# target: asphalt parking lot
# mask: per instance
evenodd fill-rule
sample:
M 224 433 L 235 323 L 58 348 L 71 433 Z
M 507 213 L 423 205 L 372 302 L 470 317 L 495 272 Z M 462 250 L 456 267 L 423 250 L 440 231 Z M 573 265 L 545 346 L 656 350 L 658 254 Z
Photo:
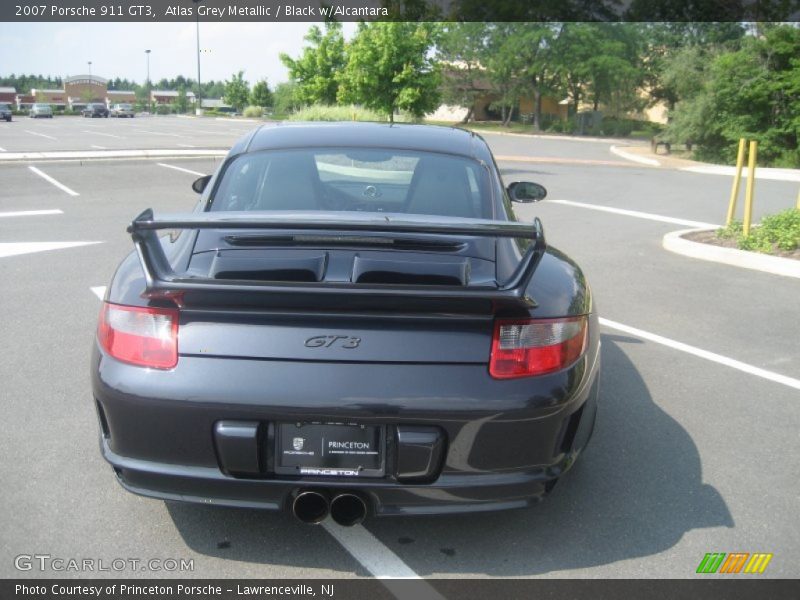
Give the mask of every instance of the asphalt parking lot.
M 610 152 L 611 143 L 487 135 L 507 182 L 525 179 L 540 182 L 550 190 L 546 201 L 518 209 L 519 219 L 542 218 L 549 243 L 575 257 L 590 280 L 603 321 L 601 406 L 593 440 L 579 462 L 543 503 L 527 510 L 464 517 L 375 519 L 345 530 L 329 522 L 317 528 L 294 522 L 288 515 L 155 501 L 124 493 L 98 452 L 96 419 L 89 384 L 89 356 L 99 304 L 97 288 L 106 285 L 120 259 L 133 248 L 125 225 L 145 207 L 167 212 L 189 211 L 197 200 L 189 185 L 200 174 L 211 173 L 222 157 L 2 161 L 2 153 L 158 149 L 225 149 L 254 124 L 231 120 L 159 118 L 121 120 L 60 118 L 37 121 L 21 118 L 0 126 L 0 309 L 6 349 L 0 370 L 4 433 L 0 438 L 0 504 L 0 577 L 81 576 L 74 572 L 20 572 L 13 567 L 16 555 L 37 553 L 66 558 L 180 558 L 194 560 L 193 573 L 122 571 L 94 576 L 295 577 L 366 577 L 372 575 L 436 577 L 691 577 L 706 552 L 768 552 L 774 555 L 763 577 L 800 577 L 800 532 L 797 516 L 800 493 L 800 389 L 790 381 L 773 379 L 687 351 L 685 345 L 786 378 L 800 378 L 800 320 L 797 316 L 800 280 L 677 256 L 661 248 L 662 235 L 695 222 L 718 223 L 724 218 L 730 178 L 636 164 Z M 757 181 L 755 217 L 794 205 L 797 182 Z

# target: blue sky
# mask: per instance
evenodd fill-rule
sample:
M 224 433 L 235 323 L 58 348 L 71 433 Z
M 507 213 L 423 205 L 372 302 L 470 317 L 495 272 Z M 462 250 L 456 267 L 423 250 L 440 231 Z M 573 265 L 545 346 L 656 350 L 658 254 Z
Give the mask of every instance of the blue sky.
M 0 43 L 3 59 L 0 63 L 0 75 L 27 73 L 57 76 L 82 74 L 88 71 L 87 61 L 92 61 L 92 73 L 106 78 L 121 77 L 143 82 L 146 75 L 146 49 L 150 49 L 150 77 L 155 81 L 180 75 L 196 77 L 195 23 L 18 23 L 0 22 Z M 240 23 L 200 22 L 200 31 L 202 80 L 230 78 L 232 72 L 245 70 L 245 78 L 252 83 L 266 76 L 272 86 L 288 79 L 287 71 L 278 58 L 280 51 L 296 56 L 304 44 L 303 37 L 310 27 L 310 23 Z M 344 23 L 345 34 L 349 37 L 356 29 L 355 23 Z

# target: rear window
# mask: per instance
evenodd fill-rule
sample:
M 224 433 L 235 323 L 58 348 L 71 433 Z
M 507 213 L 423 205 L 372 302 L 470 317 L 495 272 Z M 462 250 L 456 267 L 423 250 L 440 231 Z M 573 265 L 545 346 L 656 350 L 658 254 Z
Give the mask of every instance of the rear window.
M 4 103 L 0 103 L 0 110 L 7 110 L 9 109 L 9 105 Z
M 425 152 L 378 149 L 340 149 L 323 148 L 257 152 L 240 155 L 225 170 L 211 200 L 210 211 L 307 210 L 363 211 L 420 214 L 474 218 L 493 218 L 487 169 L 477 161 L 464 157 Z

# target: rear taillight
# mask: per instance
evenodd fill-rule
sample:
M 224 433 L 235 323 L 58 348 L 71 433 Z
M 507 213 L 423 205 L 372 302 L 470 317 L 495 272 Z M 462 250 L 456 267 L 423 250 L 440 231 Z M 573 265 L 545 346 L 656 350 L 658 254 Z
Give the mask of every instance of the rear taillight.
M 100 316 L 98 328 L 98 339 L 101 346 L 108 354 L 118 360 L 136 365 L 161 369 L 172 369 L 177 363 L 178 310 L 174 309 L 125 306 L 104 303 Z
M 585 350 L 587 337 L 587 317 L 582 316 L 559 319 L 517 320 L 498 320 L 495 324 L 489 369 L 491 376 L 498 379 L 506 379 L 541 375 L 564 369 L 578 360 Z

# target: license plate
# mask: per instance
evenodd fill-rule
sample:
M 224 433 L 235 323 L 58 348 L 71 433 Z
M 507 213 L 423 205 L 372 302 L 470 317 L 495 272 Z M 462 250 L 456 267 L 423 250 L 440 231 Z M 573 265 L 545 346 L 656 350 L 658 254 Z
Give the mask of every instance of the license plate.
M 334 423 L 282 423 L 277 425 L 276 432 L 275 472 L 279 474 L 310 476 L 355 477 L 380 477 L 384 475 L 385 428 L 381 426 L 368 426 Z

